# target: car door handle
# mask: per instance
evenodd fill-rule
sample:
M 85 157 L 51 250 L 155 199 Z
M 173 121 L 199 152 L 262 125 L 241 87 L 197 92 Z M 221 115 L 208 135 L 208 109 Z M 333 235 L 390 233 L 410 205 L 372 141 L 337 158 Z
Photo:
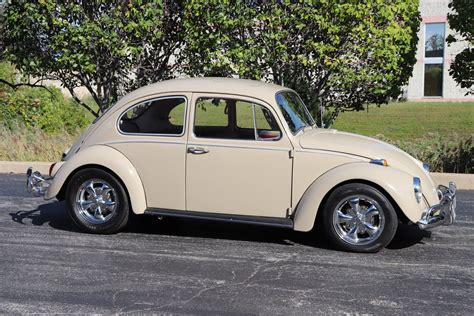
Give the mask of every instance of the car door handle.
M 209 153 L 209 150 L 201 147 L 189 147 L 187 151 L 189 153 L 195 154 L 198 155 Z

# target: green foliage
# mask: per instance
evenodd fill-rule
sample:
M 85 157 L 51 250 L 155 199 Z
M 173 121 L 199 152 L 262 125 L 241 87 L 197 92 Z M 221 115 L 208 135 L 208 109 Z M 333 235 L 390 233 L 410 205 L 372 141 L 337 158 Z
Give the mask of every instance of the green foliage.
M 0 121 L 4 127 L 12 129 L 19 125 L 31 129 L 39 129 L 45 132 L 52 133 L 58 133 L 64 131 L 74 133 L 88 125 L 91 121 L 91 115 L 84 110 L 78 107 L 76 103 L 70 99 L 66 99 L 59 89 L 52 87 L 48 87 L 48 90 L 40 88 L 22 87 L 15 89 L 0 83 Z M 11 79 L 16 77 L 13 67 L 8 63 L 0 63 L 0 79 Z
M 452 0 L 449 5 L 449 7 L 453 12 L 448 14 L 448 20 L 450 28 L 454 30 L 458 33 L 458 36 L 448 35 L 447 40 L 448 44 L 454 43 L 460 41 L 467 41 L 469 46 L 455 56 L 454 62 L 451 65 L 449 71 L 450 74 L 461 87 L 469 90 L 466 94 L 474 94 L 474 2 L 467 0 Z
M 474 140 L 473 136 L 461 138 L 456 135 L 446 138 L 442 137 L 438 134 L 429 134 L 424 138 L 416 139 L 412 141 L 391 140 L 381 135 L 377 135 L 377 138 L 388 142 L 404 150 L 416 158 L 430 165 L 430 171 L 435 172 L 473 173 L 474 173 Z
M 295 89 L 302 97 L 314 115 L 320 116 L 320 108 L 332 108 L 330 122 L 343 110 L 360 110 L 368 102 L 380 104 L 399 94 L 400 88 L 411 76 L 418 39 L 416 34 L 419 27 L 418 1 L 392 1 L 388 6 L 385 0 L 336 2 L 323 0 L 310 2 L 296 1 L 241 1 L 232 3 L 224 2 L 193 1 L 186 3 L 183 18 L 185 33 L 186 50 L 182 53 L 183 63 L 188 65 L 186 73 L 193 75 L 235 76 L 273 81 Z
M 3 55 L 25 74 L 38 78 L 46 78 L 60 81 L 84 107 L 97 116 L 99 112 L 92 109 L 75 95 L 73 89 L 81 86 L 86 87 L 102 111 L 115 102 L 121 94 L 148 83 L 172 77 L 174 68 L 170 65 L 169 60 L 181 43 L 181 35 L 179 19 L 179 2 L 170 0 L 156 1 L 133 0 L 127 1 L 71 1 L 41 0 L 39 1 L 14 1 L 8 4 L 1 15 L 3 23 L 0 29 L 4 46 Z
M 314 115 L 321 115 L 320 109 L 333 108 L 328 113 L 331 122 L 342 110 L 359 110 L 368 102 L 379 104 L 398 94 L 400 87 L 407 82 L 415 62 L 416 34 L 419 26 L 418 1 L 391 1 L 390 5 L 384 0 L 334 2 L 325 0 L 313 1 L 174 1 L 170 0 L 154 1 L 137 0 L 125 1 L 71 1 L 43 0 L 39 1 L 15 1 L 9 4 L 1 15 L 4 21 L 1 31 L 4 44 L 4 55 L 24 73 L 38 78 L 45 77 L 58 80 L 73 93 L 73 88 L 86 86 L 102 112 L 122 94 L 145 84 L 174 77 L 178 65 L 183 65 L 181 72 L 192 75 L 236 76 L 276 82 L 298 90 Z M 93 113 L 99 114 L 86 104 L 81 104 Z

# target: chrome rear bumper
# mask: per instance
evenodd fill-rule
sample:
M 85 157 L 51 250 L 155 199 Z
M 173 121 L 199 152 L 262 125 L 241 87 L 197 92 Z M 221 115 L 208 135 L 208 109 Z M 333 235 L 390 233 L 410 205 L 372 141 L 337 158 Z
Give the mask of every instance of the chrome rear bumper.
M 438 192 L 440 199 L 439 204 L 434 205 L 427 209 L 427 211 L 423 213 L 422 217 L 417 223 L 420 229 L 429 229 L 441 225 L 450 225 L 454 223 L 456 216 L 456 186 L 454 182 L 450 182 L 448 187 L 442 185 L 438 186 Z
M 27 180 L 26 184 L 26 188 L 28 192 L 32 194 L 34 196 L 43 196 L 46 194 L 47 190 L 49 187 L 51 182 L 51 178 L 47 177 L 43 177 L 38 171 L 33 172 L 32 168 L 30 167 L 29 167 L 26 173 Z

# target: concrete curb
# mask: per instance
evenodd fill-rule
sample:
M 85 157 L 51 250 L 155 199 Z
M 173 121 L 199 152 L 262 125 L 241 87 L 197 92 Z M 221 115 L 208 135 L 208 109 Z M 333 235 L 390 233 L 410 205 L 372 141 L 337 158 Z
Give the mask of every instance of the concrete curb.
M 454 181 L 456 184 L 458 189 L 463 190 L 474 190 L 474 174 L 466 174 L 444 173 L 431 173 L 431 175 L 433 179 L 436 184 L 448 185 L 449 181 Z
M 32 166 L 34 171 L 38 171 L 44 175 L 49 175 L 49 168 L 52 163 L 50 162 L 28 162 L 6 161 L 0 161 L 0 173 L 12 173 L 21 174 L 21 173 L 25 174 L 28 167 Z
M 26 173 L 27 168 L 31 166 L 34 170 L 46 175 L 49 173 L 49 168 L 52 162 L 28 162 L 0 161 L 0 173 Z M 474 174 L 466 174 L 444 173 L 431 173 L 432 178 L 436 184 L 440 184 L 447 185 L 450 181 L 454 181 L 456 184 L 458 189 L 463 190 L 474 190 Z

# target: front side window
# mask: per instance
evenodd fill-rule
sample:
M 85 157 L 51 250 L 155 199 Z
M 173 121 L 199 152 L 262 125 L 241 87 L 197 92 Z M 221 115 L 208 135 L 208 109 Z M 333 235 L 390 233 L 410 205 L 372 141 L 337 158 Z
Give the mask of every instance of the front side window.
M 186 99 L 183 97 L 168 97 L 146 101 L 132 107 L 120 116 L 119 127 L 120 131 L 124 133 L 141 134 L 183 135 L 184 131 L 184 126 L 186 107 Z
M 277 94 L 276 96 L 276 100 L 289 127 L 293 134 L 295 134 L 306 127 L 314 125 L 314 121 L 306 107 L 299 97 L 295 92 L 289 91 L 285 91 Z
M 194 134 L 198 137 L 207 138 L 232 139 L 253 140 L 280 140 L 281 134 L 279 127 L 270 111 L 264 107 L 253 103 L 241 100 L 226 98 L 199 98 L 196 103 L 195 114 Z

